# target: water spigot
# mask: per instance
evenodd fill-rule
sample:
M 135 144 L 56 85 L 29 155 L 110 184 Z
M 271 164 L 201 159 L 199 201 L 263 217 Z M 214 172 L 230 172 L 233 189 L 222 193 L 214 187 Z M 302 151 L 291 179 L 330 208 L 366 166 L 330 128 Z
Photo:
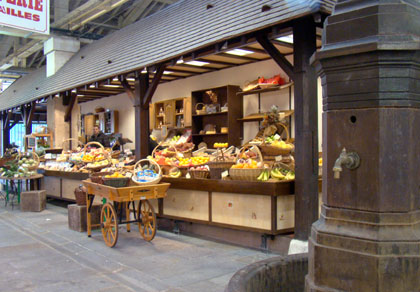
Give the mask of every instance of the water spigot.
M 360 164 L 360 159 L 359 155 L 355 152 L 353 152 L 347 153 L 346 149 L 344 147 L 338 158 L 335 162 L 333 169 L 335 179 L 339 179 L 340 177 L 340 172 L 342 172 L 342 166 L 344 166 L 349 169 L 356 169 Z

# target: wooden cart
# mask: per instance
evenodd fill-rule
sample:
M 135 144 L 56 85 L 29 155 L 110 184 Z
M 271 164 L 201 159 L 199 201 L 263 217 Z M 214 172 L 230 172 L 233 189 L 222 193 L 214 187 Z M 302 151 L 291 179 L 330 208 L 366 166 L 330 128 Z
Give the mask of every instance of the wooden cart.
M 166 196 L 166 192 L 170 185 L 169 183 L 163 183 L 143 186 L 139 185 L 117 188 L 91 182 L 90 179 L 82 181 L 87 190 L 87 229 L 88 237 L 91 237 L 91 228 L 100 226 L 104 240 L 107 246 L 114 247 L 118 239 L 118 224 L 127 224 L 127 231 L 130 232 L 130 223 L 138 223 L 140 233 L 146 241 L 151 241 L 154 237 L 156 233 L 156 215 L 153 207 L 148 200 L 153 199 L 162 198 Z M 100 224 L 96 225 L 91 225 L 91 209 L 95 196 L 99 196 L 109 200 L 102 207 L 100 219 Z M 134 220 L 130 220 L 131 209 L 134 214 Z M 125 208 L 125 221 L 123 221 L 123 212 Z M 139 201 L 136 211 L 135 201 Z M 110 201 L 115 202 L 112 205 Z M 132 203 L 132 209 L 129 208 Z

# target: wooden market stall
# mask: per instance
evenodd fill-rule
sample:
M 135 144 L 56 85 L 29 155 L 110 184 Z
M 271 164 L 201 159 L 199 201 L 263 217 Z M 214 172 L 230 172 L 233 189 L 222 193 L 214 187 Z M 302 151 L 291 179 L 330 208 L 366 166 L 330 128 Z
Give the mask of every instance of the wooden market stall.
M 314 68 L 310 66 L 310 57 L 320 45 L 320 29 L 324 19 L 329 14 L 334 1 L 320 1 L 314 6 L 299 1 L 290 6 L 286 0 L 264 5 L 257 1 L 220 2 L 215 5 L 203 5 L 201 1 L 186 0 L 181 1 L 154 15 L 83 48 L 53 76 L 38 80 L 37 90 L 33 90 L 33 84 L 25 83 L 25 77 L 19 80 L 0 96 L 3 121 L 7 118 L 7 110 L 21 104 L 47 98 L 59 94 L 67 104 L 66 119 L 71 121 L 71 113 L 74 105 L 88 103 L 107 96 L 126 94 L 134 105 L 135 153 L 137 158 L 146 157 L 149 153 L 148 145 L 150 129 L 161 124 L 160 109 L 170 105 L 175 110 L 170 114 L 164 111 L 162 115 L 172 128 L 191 126 L 194 143 L 206 142 L 210 144 L 219 141 L 240 147 L 242 143 L 244 122 L 261 120 L 261 116 L 243 117 L 241 89 L 237 85 L 225 84 L 210 89 L 227 90 L 226 101 L 229 105 L 228 110 L 201 115 L 195 113 L 200 102 L 200 94 L 208 90 L 210 86 L 191 92 L 191 99 L 177 96 L 169 96 L 167 100 L 174 99 L 172 103 L 152 104 L 154 94 L 159 85 L 186 78 L 271 59 L 286 73 L 291 84 L 275 90 L 289 90 L 289 96 L 294 96 L 294 112 L 296 180 L 292 182 L 245 182 L 207 179 L 163 178 L 171 184 L 167 198 L 154 202 L 162 219 L 190 222 L 245 230 L 263 234 L 273 235 L 294 230 L 296 238 L 307 239 L 311 225 L 318 217 L 318 138 L 317 79 Z M 75 174 L 46 170 L 44 184 L 48 194 L 69 200 L 74 187 L 89 175 L 81 173 Z M 216 124 L 216 132 L 211 134 L 202 131 L 205 121 Z M 252 54 L 245 56 L 233 55 L 227 52 L 235 49 L 249 50 Z M 294 35 L 292 43 L 281 40 L 284 35 Z M 24 98 L 15 100 L 9 98 L 17 93 Z M 139 54 L 139 47 L 150 48 Z M 200 67 L 190 62 L 205 62 Z M 45 74 L 41 70 L 32 74 Z M 293 55 L 293 62 L 286 58 Z M 224 134 L 221 128 L 229 128 Z M 101 56 L 96 54 L 100 48 Z M 291 108 L 285 109 L 290 114 Z M 123 115 L 120 111 L 120 122 Z

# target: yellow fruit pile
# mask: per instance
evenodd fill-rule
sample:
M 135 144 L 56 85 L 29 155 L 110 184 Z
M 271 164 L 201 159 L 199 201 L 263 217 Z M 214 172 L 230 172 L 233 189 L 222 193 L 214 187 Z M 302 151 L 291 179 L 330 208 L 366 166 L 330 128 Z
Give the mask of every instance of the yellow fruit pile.
M 199 156 L 197 157 L 192 157 L 191 159 L 192 165 L 199 165 L 207 163 L 209 161 L 209 157 Z
M 214 143 L 213 147 L 216 148 L 226 148 L 228 147 L 228 143 Z
M 123 178 L 126 177 L 122 174 L 118 172 L 115 172 L 111 175 L 105 175 L 105 178 Z
M 247 169 L 253 169 L 258 168 L 257 163 L 257 161 L 253 160 L 249 163 L 238 163 L 232 166 L 232 168 Z
M 289 144 L 284 141 L 277 141 L 277 140 L 273 142 L 272 141 L 271 146 L 273 146 L 283 149 L 288 150 L 292 150 L 293 148 L 293 144 Z

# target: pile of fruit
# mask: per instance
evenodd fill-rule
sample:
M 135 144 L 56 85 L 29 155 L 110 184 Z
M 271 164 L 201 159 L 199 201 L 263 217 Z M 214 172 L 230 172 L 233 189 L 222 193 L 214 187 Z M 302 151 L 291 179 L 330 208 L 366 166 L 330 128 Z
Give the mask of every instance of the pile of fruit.
M 190 171 L 196 171 L 194 170 L 201 171 L 208 171 L 210 170 L 208 165 L 202 165 L 200 166 L 192 167 L 191 166 Z
M 286 143 L 285 141 L 281 140 L 281 137 L 277 134 L 270 136 L 265 138 L 265 143 L 285 150 L 291 150 L 294 148 L 293 144 Z
M 268 180 L 270 177 L 270 171 L 268 169 L 264 169 L 262 172 L 257 178 L 258 181 L 268 181 Z
M 180 158 L 178 163 L 177 166 L 182 167 L 188 167 L 201 165 L 205 164 L 209 162 L 209 157 L 201 156 L 196 156 L 198 157 L 184 158 Z
M 125 178 L 126 176 L 118 172 L 115 172 L 111 175 L 105 175 L 105 178 Z
M 214 143 L 213 147 L 216 148 L 226 148 L 228 147 L 228 143 Z
M 275 178 L 279 180 L 294 180 L 295 178 L 295 173 L 291 170 L 286 169 L 282 168 L 273 168 L 271 171 L 271 177 Z
M 174 167 L 170 169 L 169 172 L 169 176 L 173 178 L 177 178 L 181 177 L 182 173 L 181 172 L 177 167 Z
M 233 165 L 232 168 L 247 169 L 254 169 L 262 167 L 261 163 L 256 161 L 257 160 L 250 159 L 246 159 L 248 160 L 239 160 L 237 164 Z
M 102 161 L 97 161 L 89 163 L 86 166 L 86 168 L 96 168 L 104 166 L 108 166 L 109 165 L 109 161 L 107 160 L 100 160 Z

